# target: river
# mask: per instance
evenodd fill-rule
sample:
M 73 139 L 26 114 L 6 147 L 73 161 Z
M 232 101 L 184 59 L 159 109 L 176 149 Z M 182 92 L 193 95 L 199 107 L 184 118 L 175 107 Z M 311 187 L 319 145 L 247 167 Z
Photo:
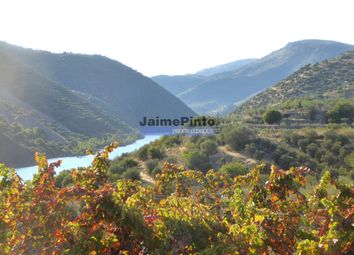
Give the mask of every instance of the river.
M 81 167 L 86 167 L 90 165 L 95 155 L 87 155 L 83 156 L 65 157 L 60 158 L 56 158 L 48 159 L 48 164 L 62 159 L 62 163 L 60 167 L 55 169 L 56 173 L 58 173 L 64 170 Z M 134 143 L 125 146 L 119 147 L 112 152 L 110 154 L 109 158 L 112 159 L 123 154 L 123 153 L 127 153 L 132 152 L 147 144 L 156 140 L 162 136 L 157 134 L 145 135 L 143 139 L 136 140 Z M 32 166 L 30 167 L 18 168 L 16 170 L 19 176 L 24 180 L 31 180 L 34 174 L 38 172 L 37 166 Z

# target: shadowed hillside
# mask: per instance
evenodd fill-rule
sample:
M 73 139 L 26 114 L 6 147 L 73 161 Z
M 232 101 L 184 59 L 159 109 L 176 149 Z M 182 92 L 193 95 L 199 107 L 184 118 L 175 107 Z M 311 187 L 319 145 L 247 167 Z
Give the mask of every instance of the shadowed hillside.
M 137 137 L 137 132 L 123 122 L 107 113 L 102 109 L 94 105 L 87 100 L 73 93 L 69 90 L 51 81 L 37 73 L 28 67 L 11 59 L 0 52 L 0 127 L 2 136 L 0 142 L 2 146 L 8 145 L 8 151 L 0 153 L 1 161 L 12 165 L 12 157 L 27 158 L 23 160 L 24 163 L 30 154 L 32 163 L 34 150 L 45 151 L 51 156 L 67 154 L 72 152 L 69 147 L 73 148 L 77 142 L 92 138 L 102 138 L 107 135 L 112 134 L 118 135 L 124 141 L 127 136 Z
M 128 67 L 116 61 L 103 56 L 75 54 L 70 53 L 56 54 L 43 51 L 36 51 L 14 46 L 4 43 L 0 43 L 0 50 L 18 61 L 26 64 L 39 73 L 51 80 L 77 93 L 82 97 L 92 102 L 122 120 L 135 127 L 138 127 L 138 122 L 144 117 L 177 117 L 194 115 L 194 112 L 174 96 L 147 77 Z

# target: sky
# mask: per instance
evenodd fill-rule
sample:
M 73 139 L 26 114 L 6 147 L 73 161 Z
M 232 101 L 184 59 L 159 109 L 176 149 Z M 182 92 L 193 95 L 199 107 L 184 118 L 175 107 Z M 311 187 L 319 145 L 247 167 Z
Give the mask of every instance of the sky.
M 100 54 L 119 61 L 148 76 L 163 74 L 180 74 L 193 73 L 201 69 L 245 58 L 258 58 L 284 46 L 289 42 L 305 39 L 321 39 L 334 40 L 354 44 L 353 21 L 354 0 L 337 0 L 333 1 L 321 0 L 179 0 L 102 0 L 98 1 L 82 0 L 0 0 L 0 40 L 29 48 L 40 49 L 55 52 L 68 52 L 94 54 Z

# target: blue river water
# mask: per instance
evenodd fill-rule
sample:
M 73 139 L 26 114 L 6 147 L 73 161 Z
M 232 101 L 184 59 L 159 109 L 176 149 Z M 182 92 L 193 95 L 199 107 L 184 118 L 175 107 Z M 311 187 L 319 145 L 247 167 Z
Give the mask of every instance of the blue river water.
M 58 173 L 64 170 L 81 167 L 86 167 L 90 165 L 94 157 L 93 155 L 87 155 L 83 156 L 65 157 L 60 158 L 56 158 L 48 159 L 48 163 L 55 162 L 62 159 L 62 163 L 60 167 L 55 169 L 56 173 Z M 162 136 L 161 134 L 151 134 L 149 135 L 145 135 L 144 139 L 140 139 L 131 144 L 125 146 L 119 147 L 112 152 L 110 154 L 109 158 L 112 159 L 126 153 L 132 152 L 147 144 L 156 140 Z M 19 176 L 24 180 L 29 180 L 33 178 L 33 174 L 37 173 L 38 169 L 37 166 L 30 166 L 32 167 L 17 168 L 16 170 Z

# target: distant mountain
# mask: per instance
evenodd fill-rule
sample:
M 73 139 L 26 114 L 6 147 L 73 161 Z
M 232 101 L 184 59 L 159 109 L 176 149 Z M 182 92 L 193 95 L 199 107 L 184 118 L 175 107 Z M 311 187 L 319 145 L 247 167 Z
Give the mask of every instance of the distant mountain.
M 197 72 L 196 74 L 198 75 L 207 76 L 215 75 L 216 74 L 225 72 L 234 71 L 249 64 L 253 63 L 258 60 L 256 59 L 252 58 L 254 59 L 244 59 L 235 61 L 217 66 L 209 68 L 207 68 Z
M 168 76 L 170 75 L 159 75 L 150 78 L 159 84 L 170 92 L 178 97 L 182 93 L 186 93 L 191 90 L 195 87 L 202 83 L 207 82 L 207 81 L 215 78 L 217 74 L 229 71 L 234 71 L 248 64 L 253 63 L 257 59 L 242 59 L 244 60 L 239 60 L 225 64 L 201 70 L 194 74 L 178 75 Z
M 116 61 L 103 56 L 66 53 L 62 54 L 54 54 L 49 52 L 32 50 L 14 46 L 4 43 L 0 43 L 0 52 L 4 52 L 12 58 L 29 66 L 37 72 L 51 80 L 76 93 L 81 97 L 86 99 L 123 121 L 134 127 L 138 127 L 138 123 L 145 117 L 175 118 L 176 117 L 196 115 L 195 113 L 177 98 L 153 81 L 134 70 Z
M 240 106 L 237 110 L 239 112 L 261 108 L 263 109 L 268 108 L 275 107 L 289 100 L 301 98 L 322 100 L 323 101 L 327 100 L 354 99 L 354 51 L 350 51 L 339 56 L 338 57 L 325 60 L 319 63 L 306 65 L 296 72 L 280 82 L 253 97 Z
M 178 97 L 179 94 L 186 91 L 187 90 L 192 88 L 197 85 L 206 81 L 208 79 L 205 77 L 200 75 L 196 75 L 190 74 L 192 75 L 176 75 L 174 76 L 162 75 L 151 77 L 151 79 L 152 79 L 170 92 Z
M 236 104 L 267 88 L 280 81 L 307 64 L 312 64 L 333 57 L 337 56 L 342 53 L 354 49 L 354 46 L 333 41 L 317 40 L 303 40 L 289 43 L 284 47 L 262 58 L 235 70 L 219 73 L 206 77 L 205 81 L 193 84 L 182 92 L 176 94 L 181 100 L 198 113 L 223 112 L 232 111 Z

